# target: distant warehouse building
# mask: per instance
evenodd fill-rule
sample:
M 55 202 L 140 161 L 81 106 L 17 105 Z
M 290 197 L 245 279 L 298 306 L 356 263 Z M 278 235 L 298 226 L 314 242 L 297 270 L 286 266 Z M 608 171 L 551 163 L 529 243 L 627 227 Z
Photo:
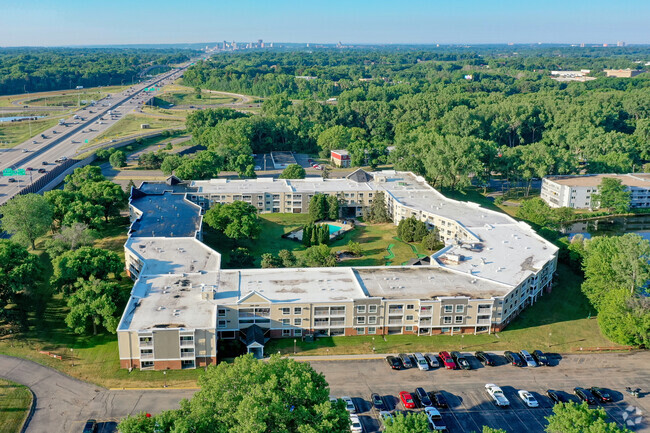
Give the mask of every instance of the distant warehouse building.
M 612 178 L 619 179 L 631 193 L 631 208 L 645 208 L 650 207 L 650 174 L 635 173 L 633 174 L 603 174 L 556 176 L 545 177 L 542 182 L 541 198 L 552 207 L 566 207 L 578 209 L 593 209 L 592 198 L 597 192 L 603 178 Z
M 331 160 L 334 165 L 338 167 L 342 167 L 346 168 L 351 166 L 351 162 L 349 152 L 344 149 L 340 150 L 331 150 Z
M 630 78 L 634 77 L 641 74 L 645 72 L 646 71 L 640 70 L 625 69 L 613 70 L 609 69 L 605 69 L 604 72 L 605 72 L 607 77 Z

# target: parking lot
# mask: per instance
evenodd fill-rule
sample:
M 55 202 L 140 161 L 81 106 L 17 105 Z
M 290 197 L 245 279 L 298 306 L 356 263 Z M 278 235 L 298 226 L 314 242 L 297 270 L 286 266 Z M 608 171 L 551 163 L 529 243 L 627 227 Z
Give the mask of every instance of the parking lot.
M 615 401 L 600 406 L 606 410 L 611 420 L 639 432 L 650 432 L 650 420 L 646 414 L 650 409 L 650 356 L 644 352 L 633 354 L 573 355 L 558 356 L 551 367 L 523 368 L 502 364 L 495 367 L 484 367 L 475 359 L 470 358 L 473 370 L 468 371 L 439 369 L 428 371 L 420 371 L 414 368 L 398 371 L 391 370 L 384 360 L 326 361 L 311 362 L 315 369 L 324 373 L 329 383 L 332 397 L 352 396 L 365 432 L 375 432 L 381 430 L 377 411 L 370 406 L 370 394 L 377 392 L 390 410 L 405 410 L 398 397 L 400 391 L 413 392 L 416 387 L 423 387 L 427 392 L 440 391 L 446 398 L 450 408 L 439 408 L 449 432 L 480 432 L 483 425 L 515 432 L 543 433 L 546 423 L 545 417 L 551 414 L 553 404 L 546 395 L 546 389 L 559 390 L 567 400 L 578 401 L 572 391 L 575 386 L 587 387 L 596 386 L 607 388 Z M 500 386 L 510 402 L 510 408 L 498 408 L 484 389 L 485 383 L 494 383 Z M 517 391 L 523 389 L 530 391 L 541 405 L 537 408 L 528 408 L 518 396 Z M 643 391 L 639 398 L 632 397 L 624 392 L 626 386 L 640 387 Z

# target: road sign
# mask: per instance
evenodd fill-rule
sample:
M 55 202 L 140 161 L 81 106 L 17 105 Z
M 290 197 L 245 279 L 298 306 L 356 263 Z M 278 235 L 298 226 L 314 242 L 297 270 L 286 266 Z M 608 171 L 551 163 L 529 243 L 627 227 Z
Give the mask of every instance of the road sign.
M 2 170 L 2 175 L 5 176 L 25 175 L 26 175 L 26 170 L 24 169 L 18 169 L 16 170 L 9 168 Z
M 87 138 L 85 141 L 86 145 L 88 142 Z

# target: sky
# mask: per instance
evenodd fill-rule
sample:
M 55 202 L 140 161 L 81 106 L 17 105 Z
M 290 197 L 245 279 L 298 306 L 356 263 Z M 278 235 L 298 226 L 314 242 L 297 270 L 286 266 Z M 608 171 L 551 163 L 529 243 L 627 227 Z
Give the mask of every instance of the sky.
M 0 46 L 37 46 L 190 43 L 228 40 L 249 41 L 260 39 L 270 42 L 294 42 L 364 44 L 416 44 L 547 43 L 613 43 L 624 41 L 629 44 L 650 44 L 650 0 L 381 0 L 230 0 L 187 0 L 183 2 L 168 0 L 17 0 L 0 0 Z

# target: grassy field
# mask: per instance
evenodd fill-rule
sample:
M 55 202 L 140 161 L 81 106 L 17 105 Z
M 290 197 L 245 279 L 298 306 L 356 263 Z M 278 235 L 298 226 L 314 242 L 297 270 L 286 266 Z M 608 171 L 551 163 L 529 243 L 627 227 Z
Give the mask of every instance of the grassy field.
M 0 433 L 14 433 L 18 432 L 29 411 L 31 404 L 32 396 L 27 387 L 4 380 L 0 379 Z
M 83 148 L 91 146 L 95 144 L 140 133 L 168 129 L 174 129 L 184 127 L 184 120 L 180 119 L 173 119 L 133 114 L 129 114 L 87 144 Z M 141 124 L 149 124 L 149 129 L 141 129 Z
M 45 118 L 34 121 L 8 122 L 0 123 L 0 148 L 12 148 L 56 125 L 58 122 L 56 118 Z M 30 133 L 30 122 L 31 124 L 31 136 Z
M 127 86 L 112 86 L 108 87 L 98 87 L 79 90 L 71 89 L 56 91 L 33 93 L 26 93 L 11 95 L 0 96 L 0 107 L 17 106 L 27 105 L 32 106 L 53 106 L 72 105 L 76 106 L 79 98 L 88 100 L 93 99 L 100 99 L 110 93 L 118 93 L 129 87 Z

